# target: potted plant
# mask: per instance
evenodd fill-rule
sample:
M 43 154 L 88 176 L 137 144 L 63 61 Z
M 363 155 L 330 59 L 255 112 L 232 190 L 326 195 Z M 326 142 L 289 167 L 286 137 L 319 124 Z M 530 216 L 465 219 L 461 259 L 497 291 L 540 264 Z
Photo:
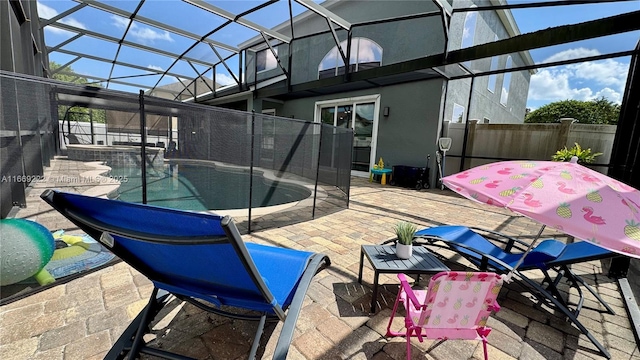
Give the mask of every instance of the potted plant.
M 582 149 L 578 143 L 574 143 L 575 145 L 573 148 L 569 149 L 566 146 L 562 149 L 557 151 L 555 155 L 552 156 L 552 161 L 565 162 L 569 162 L 573 156 L 578 157 L 578 164 L 586 164 L 593 163 L 596 157 L 603 154 L 598 152 L 592 153 L 590 148 L 586 149 Z
M 397 224 L 393 227 L 397 237 L 396 250 L 396 255 L 401 259 L 409 259 L 412 255 L 412 245 L 414 236 L 417 229 L 415 225 L 407 222 L 401 222 Z

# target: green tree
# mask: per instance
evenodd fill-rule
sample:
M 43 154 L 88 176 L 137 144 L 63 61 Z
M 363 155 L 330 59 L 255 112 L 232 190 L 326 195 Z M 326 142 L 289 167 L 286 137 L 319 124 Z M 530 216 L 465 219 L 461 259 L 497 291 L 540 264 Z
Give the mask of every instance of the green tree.
M 545 105 L 533 111 L 528 112 L 525 116 L 525 123 L 553 123 L 558 122 L 560 118 L 575 118 L 579 123 L 590 124 L 605 124 L 616 125 L 620 114 L 620 105 L 614 103 L 603 97 L 599 99 L 589 101 L 567 100 L 555 102 Z
M 58 116 L 59 120 L 68 119 L 73 122 L 77 121 L 82 122 L 90 122 L 92 118 L 95 123 L 106 123 L 106 111 L 102 109 L 93 109 L 77 106 L 72 107 L 60 105 L 58 108 Z M 101 87 L 100 83 L 90 83 L 86 78 L 76 74 L 70 66 L 65 69 L 65 72 L 58 72 L 53 75 L 53 79 L 54 79 L 75 84 L 97 87 Z M 55 62 L 51 61 L 49 65 L 51 71 L 59 69 L 62 65 Z

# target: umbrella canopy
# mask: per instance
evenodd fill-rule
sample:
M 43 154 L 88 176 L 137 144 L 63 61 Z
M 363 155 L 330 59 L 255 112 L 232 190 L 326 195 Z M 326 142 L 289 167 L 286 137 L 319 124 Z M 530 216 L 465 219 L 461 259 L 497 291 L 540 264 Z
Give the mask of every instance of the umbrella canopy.
M 486 204 L 503 207 L 582 240 L 588 241 L 612 251 L 634 257 L 640 258 L 640 192 L 630 186 L 576 163 L 568 162 L 534 161 L 503 161 L 480 166 L 442 178 L 443 182 L 447 187 L 468 198 Z

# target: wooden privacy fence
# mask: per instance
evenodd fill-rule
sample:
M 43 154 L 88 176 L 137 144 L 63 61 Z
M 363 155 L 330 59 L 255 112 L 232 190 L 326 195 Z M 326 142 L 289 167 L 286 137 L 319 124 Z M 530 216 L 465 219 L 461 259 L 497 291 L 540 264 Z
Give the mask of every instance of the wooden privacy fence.
M 573 118 L 561 119 L 559 123 L 537 124 L 500 124 L 480 123 L 476 120 L 469 120 L 466 151 L 464 162 L 464 169 L 503 159 L 551 160 L 556 151 L 565 147 L 572 148 L 576 142 L 584 149 L 589 148 L 594 152 L 599 152 L 604 154 L 596 158 L 595 170 L 605 173 L 609 162 L 616 130 L 616 125 L 579 124 Z M 465 123 L 445 123 L 443 136 L 452 138 L 452 149 L 447 153 L 445 175 L 460 171 L 460 163 L 462 159 L 465 128 Z

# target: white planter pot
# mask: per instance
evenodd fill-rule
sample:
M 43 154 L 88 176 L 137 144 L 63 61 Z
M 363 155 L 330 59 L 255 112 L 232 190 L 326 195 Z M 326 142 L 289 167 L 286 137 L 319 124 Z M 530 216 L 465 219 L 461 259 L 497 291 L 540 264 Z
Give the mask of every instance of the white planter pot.
M 403 259 L 407 259 L 411 258 L 412 254 L 412 245 L 406 245 L 398 243 L 396 243 L 396 254 L 398 258 Z

